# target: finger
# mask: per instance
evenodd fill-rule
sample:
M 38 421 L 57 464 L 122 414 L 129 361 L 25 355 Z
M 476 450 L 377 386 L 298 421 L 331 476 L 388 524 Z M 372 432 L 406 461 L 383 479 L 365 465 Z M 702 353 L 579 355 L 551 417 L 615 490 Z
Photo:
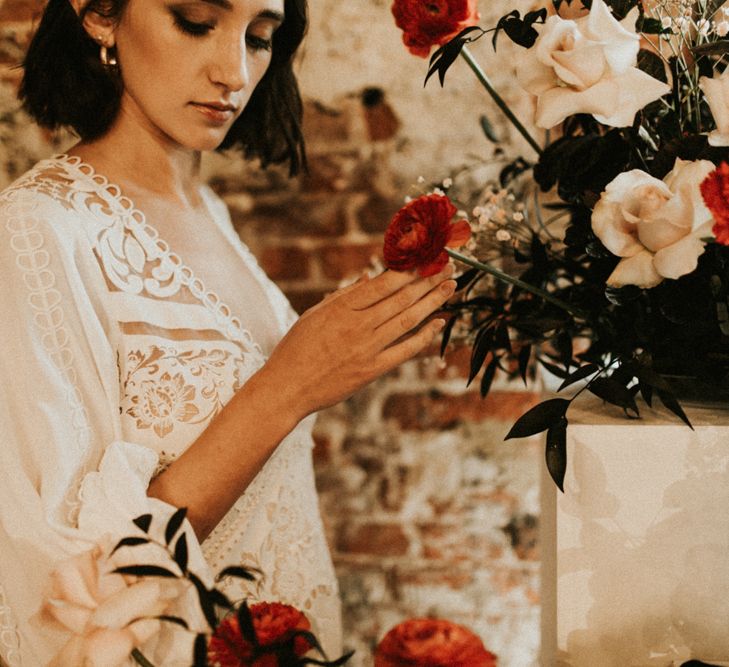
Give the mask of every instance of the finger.
M 415 356 L 430 345 L 445 325 L 445 320 L 438 318 L 429 323 L 412 335 L 382 351 L 378 356 L 378 362 L 383 368 L 382 372 L 386 372 Z
M 376 329 L 377 342 L 384 347 L 397 340 L 420 325 L 425 319 L 436 311 L 455 292 L 456 280 L 447 280 L 442 282 L 428 292 L 420 299 L 404 310 L 396 313 Z
M 378 327 L 394 318 L 403 317 L 407 321 L 413 318 L 415 313 L 409 309 L 419 302 L 428 294 L 438 289 L 442 289 L 443 298 L 440 303 L 453 294 L 455 287 L 455 282 L 449 279 L 453 272 L 452 267 L 448 266 L 440 273 L 426 278 L 422 278 L 405 286 L 390 296 L 371 307 L 374 327 Z M 423 319 L 419 318 L 417 322 L 408 327 L 407 332 Z
M 349 307 L 355 310 L 361 310 L 369 307 L 388 297 L 406 285 L 420 279 L 416 274 L 409 272 L 399 272 L 387 270 L 362 285 L 350 295 L 351 299 Z
M 325 295 L 321 302 L 317 305 L 325 304 L 331 301 L 349 293 L 356 289 L 358 287 L 370 280 L 370 276 L 366 273 L 364 273 L 355 281 L 351 284 L 336 290 L 330 293 Z

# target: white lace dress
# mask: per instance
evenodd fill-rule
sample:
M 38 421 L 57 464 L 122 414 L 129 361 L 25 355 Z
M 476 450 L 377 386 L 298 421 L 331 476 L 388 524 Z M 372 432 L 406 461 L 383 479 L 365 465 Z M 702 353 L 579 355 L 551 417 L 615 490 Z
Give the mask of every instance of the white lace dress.
M 251 374 L 264 363 L 266 354 L 296 317 L 281 292 L 268 280 L 233 230 L 225 206 L 208 190 L 206 200 L 218 234 L 222 235 L 239 267 L 225 303 L 199 278 L 218 258 L 201 263 L 200 238 L 170 246 L 120 191 L 75 157 L 57 156 L 41 163 L 0 194 L 0 332 L 0 595 L 0 654 L 8 665 L 45 665 L 64 642 L 64 636 L 39 624 L 36 616 L 48 578 L 57 561 L 84 550 L 104 532 L 125 533 L 131 519 L 147 511 L 166 516 L 174 509 L 145 495 L 150 478 L 189 446 Z M 304 420 L 281 444 L 240 499 L 201 546 L 212 573 L 231 563 L 258 567 L 265 575 L 253 589 L 228 591 L 231 595 L 286 602 L 306 611 L 331 658 L 341 650 L 338 591 L 321 524 L 311 462 L 311 419 Z M 186 246 L 199 265 L 188 265 L 180 246 Z M 158 667 L 177 662 L 156 653 Z

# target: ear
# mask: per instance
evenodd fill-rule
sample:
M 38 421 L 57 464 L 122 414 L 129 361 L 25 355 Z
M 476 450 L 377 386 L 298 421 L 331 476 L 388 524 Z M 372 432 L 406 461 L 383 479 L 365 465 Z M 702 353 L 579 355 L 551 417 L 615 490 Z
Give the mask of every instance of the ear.
M 91 38 L 98 43 L 110 47 L 114 45 L 114 31 L 115 25 L 113 20 L 102 16 L 98 13 L 94 11 L 87 11 L 83 18 L 83 26 Z M 89 0 L 68 0 L 76 13 L 80 15 L 83 9 L 89 4 Z

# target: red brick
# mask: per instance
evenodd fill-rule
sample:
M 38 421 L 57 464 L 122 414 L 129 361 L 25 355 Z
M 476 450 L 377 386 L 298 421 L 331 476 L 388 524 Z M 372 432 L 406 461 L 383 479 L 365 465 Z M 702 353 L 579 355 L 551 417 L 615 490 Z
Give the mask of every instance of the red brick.
M 308 172 L 302 178 L 302 189 L 309 193 L 318 191 L 331 192 L 340 192 L 351 187 L 351 180 L 358 157 L 357 153 L 330 153 L 309 156 L 308 165 Z
M 439 586 L 446 586 L 456 590 L 464 589 L 473 583 L 473 569 L 471 565 L 462 566 L 444 565 L 439 567 L 412 569 L 399 569 L 395 571 L 393 577 L 396 590 L 402 586 L 422 586 L 426 587 Z
M 350 133 L 351 124 L 348 114 L 341 110 L 333 109 L 315 101 L 307 101 L 304 106 L 303 128 L 304 135 L 308 142 L 323 141 L 328 143 L 341 142 L 347 142 L 350 138 Z
M 375 234 L 384 232 L 394 215 L 404 203 L 402 200 L 396 200 L 376 194 L 372 194 L 361 206 L 357 212 L 357 220 L 359 228 L 366 233 Z
M 286 295 L 295 311 L 300 314 L 317 304 L 329 293 L 323 290 L 308 290 L 286 290 Z
M 527 392 L 505 391 L 492 391 L 485 400 L 475 391 L 454 395 L 433 390 L 427 394 L 417 393 L 394 393 L 387 398 L 383 407 L 383 418 L 396 420 L 402 430 L 450 429 L 463 422 L 481 422 L 488 419 L 493 420 L 514 421 L 539 400 L 538 394 Z
M 276 237 L 281 238 L 304 237 L 308 236 L 321 237 L 340 236 L 344 234 L 346 227 L 345 199 L 341 196 L 328 195 L 303 195 L 295 200 L 295 205 L 289 198 L 283 198 L 277 202 L 270 201 L 256 206 L 253 211 L 244 213 L 231 211 L 234 225 L 254 230 L 257 236 L 264 238 Z
M 291 246 L 267 246 L 259 258 L 263 269 L 270 278 L 274 280 L 295 280 L 304 279 L 309 276 L 309 258 L 308 253 L 297 247 Z
M 21 22 L 34 20 L 40 17 L 44 3 L 39 2 L 39 0 L 5 0 L 0 7 L 0 22 Z
M 378 104 L 364 108 L 364 116 L 369 138 L 372 141 L 381 141 L 393 138 L 397 133 L 401 125 L 400 121 L 391 107 L 387 102 L 383 100 Z
M 379 556 L 403 556 L 407 554 L 409 547 L 409 541 L 401 526 L 396 524 L 378 524 L 372 523 L 362 525 L 346 530 L 340 535 L 337 545 L 338 551 L 347 553 L 368 554 Z
M 324 246 L 318 252 L 319 259 L 322 270 L 326 277 L 333 280 L 340 280 L 362 274 L 371 264 L 371 258 L 382 256 L 382 244 L 378 243 L 350 244 L 336 244 Z

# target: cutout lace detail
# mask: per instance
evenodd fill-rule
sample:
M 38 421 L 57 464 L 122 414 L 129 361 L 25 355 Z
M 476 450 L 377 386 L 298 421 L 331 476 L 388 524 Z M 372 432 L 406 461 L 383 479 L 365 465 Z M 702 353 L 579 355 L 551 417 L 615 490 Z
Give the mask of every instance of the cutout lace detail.
M 43 165 L 60 165 L 73 180 L 63 199 L 70 200 L 75 208 L 82 205 L 92 214 L 108 221 L 98 238 L 98 249 L 106 276 L 117 289 L 132 294 L 147 294 L 156 298 L 165 299 L 175 295 L 184 286 L 213 316 L 225 335 L 256 355 L 258 366 L 265 362 L 265 355 L 248 330 L 243 327 L 241 321 L 213 290 L 208 290 L 203 282 L 168 245 L 133 202 L 123 194 L 121 188 L 95 172 L 94 168 L 77 157 L 61 154 L 39 164 L 38 171 L 42 172 Z M 39 187 L 41 180 L 45 185 L 44 191 L 53 191 L 59 197 L 62 187 L 52 179 L 37 173 L 31 178 Z M 145 270 L 147 262 L 155 262 L 156 266 L 147 274 Z M 93 184 L 92 192 L 83 184 Z M 27 183 L 20 182 L 18 186 L 27 187 Z
M 50 267 L 50 255 L 44 247 L 45 240 L 35 213 L 35 206 L 32 202 L 15 199 L 7 208 L 8 216 L 5 226 L 11 234 L 10 244 L 16 255 L 16 264 L 22 273 L 24 282 L 28 290 L 28 304 L 34 315 L 34 323 L 42 333 L 42 344 L 53 364 L 66 381 L 65 397 L 76 436 L 76 448 L 82 460 L 90 446 L 91 436 L 86 410 L 80 398 L 73 353 L 68 344 L 69 335 L 66 329 L 61 293 L 55 288 L 56 278 Z M 65 502 L 68 509 L 67 519 L 71 525 L 75 524 L 80 503 L 77 493 L 78 484 L 70 489 Z M 77 476 L 79 485 L 83 473 L 82 469 Z
M 22 663 L 20 655 L 20 636 L 17 629 L 17 624 L 11 609 L 7 604 L 6 595 L 2 586 L 0 586 L 0 645 L 2 648 L 1 655 L 8 667 L 20 667 Z

